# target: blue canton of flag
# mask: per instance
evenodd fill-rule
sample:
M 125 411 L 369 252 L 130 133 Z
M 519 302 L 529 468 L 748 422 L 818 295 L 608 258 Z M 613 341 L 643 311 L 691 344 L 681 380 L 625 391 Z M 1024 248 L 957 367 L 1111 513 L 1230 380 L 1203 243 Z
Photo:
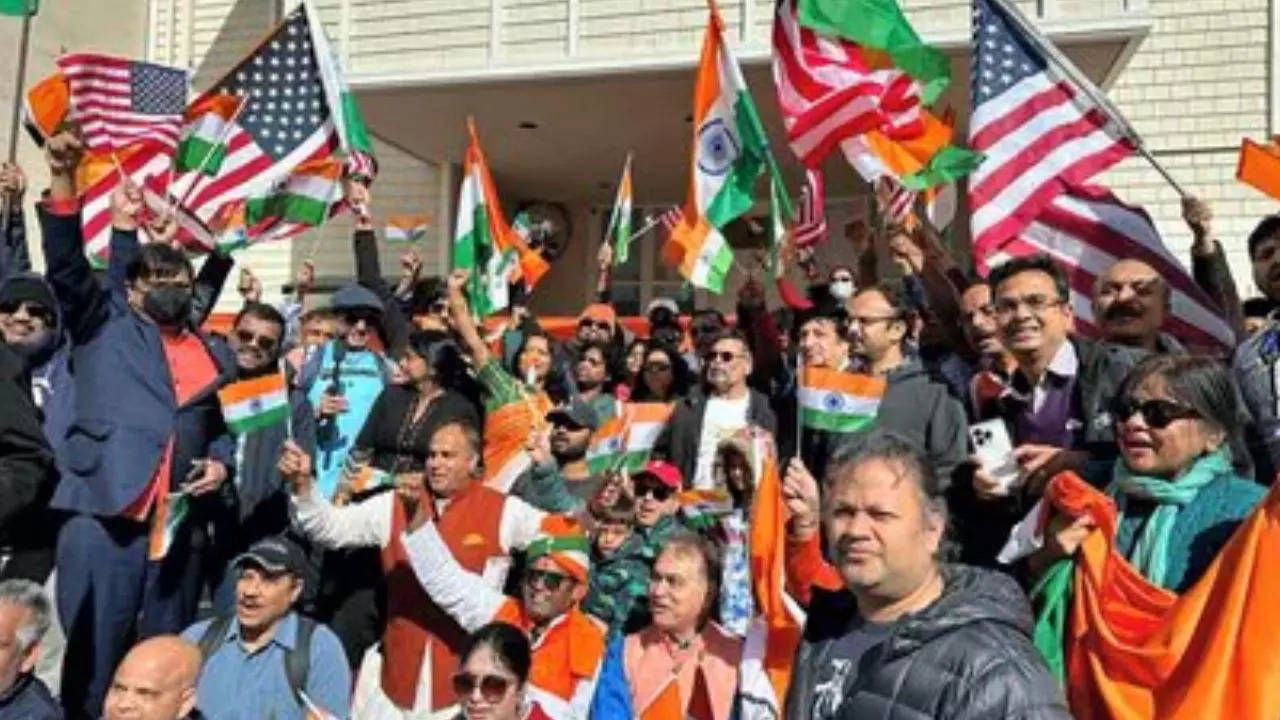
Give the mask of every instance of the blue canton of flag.
M 142 62 L 134 62 L 131 68 L 131 100 L 134 111 L 144 114 L 155 115 L 171 115 L 183 113 L 186 104 L 187 88 L 187 75 L 185 71 L 155 64 Z
M 978 0 L 974 3 L 972 20 L 974 47 L 975 51 L 972 55 L 971 82 L 975 106 L 1003 93 L 1019 82 L 1036 73 L 1043 72 L 1048 68 L 1044 57 L 1022 37 L 1011 30 L 1005 18 L 993 12 L 987 0 Z

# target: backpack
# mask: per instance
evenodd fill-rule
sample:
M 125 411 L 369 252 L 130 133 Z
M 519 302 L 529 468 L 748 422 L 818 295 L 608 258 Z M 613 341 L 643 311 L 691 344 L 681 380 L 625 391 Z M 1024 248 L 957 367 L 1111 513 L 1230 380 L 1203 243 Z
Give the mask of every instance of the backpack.
M 293 649 L 287 650 L 284 659 L 284 666 L 286 678 L 295 699 L 300 705 L 304 705 L 301 694 L 304 689 L 310 666 L 311 639 L 317 625 L 316 621 L 298 614 L 297 638 Z M 234 619 L 230 616 L 219 616 L 213 618 L 199 640 L 198 644 L 203 664 L 220 646 Z

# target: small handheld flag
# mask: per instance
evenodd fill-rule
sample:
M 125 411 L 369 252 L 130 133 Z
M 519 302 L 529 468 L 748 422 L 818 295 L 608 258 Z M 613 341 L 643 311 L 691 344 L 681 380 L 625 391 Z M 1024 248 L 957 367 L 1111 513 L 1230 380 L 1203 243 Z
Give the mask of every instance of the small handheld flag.
M 874 422 L 887 383 L 884 379 L 862 374 L 849 373 L 823 368 L 806 367 L 803 371 L 801 386 L 798 395 L 802 425 L 811 429 L 845 433 L 863 430 Z
M 275 373 L 265 376 L 237 382 L 224 387 L 218 394 L 227 427 L 238 435 L 273 425 L 287 420 L 289 412 L 288 392 L 283 374 Z
M 611 242 L 614 247 L 614 266 L 620 266 L 626 263 L 629 257 L 629 246 L 631 238 L 631 220 L 633 205 L 631 173 L 631 156 L 629 153 L 619 184 L 614 206 L 606 234 L 606 242 Z
M 420 215 L 403 215 L 389 216 L 386 221 L 385 240 L 389 243 L 416 243 L 424 240 L 432 217 L 421 213 Z

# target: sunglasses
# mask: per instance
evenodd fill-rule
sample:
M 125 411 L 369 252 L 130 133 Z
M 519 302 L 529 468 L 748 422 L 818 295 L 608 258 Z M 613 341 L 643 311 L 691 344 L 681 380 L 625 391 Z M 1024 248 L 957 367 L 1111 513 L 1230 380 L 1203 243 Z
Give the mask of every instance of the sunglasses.
M 40 321 L 47 326 L 52 325 L 54 320 L 54 316 L 53 311 L 41 305 L 27 301 L 11 302 L 0 303 L 0 313 L 7 314 L 14 314 L 20 309 L 24 308 L 27 315 L 32 318 Z
M 635 490 L 636 498 L 639 499 L 648 496 L 652 496 L 655 501 L 664 502 L 671 497 L 674 491 L 670 487 L 657 483 L 644 482 L 635 484 Z
M 449 307 L 447 301 L 439 301 L 430 305 L 428 309 L 428 314 L 443 315 L 448 315 Z
M 718 333 L 722 330 L 722 327 L 714 324 L 704 325 L 693 325 L 689 328 L 692 335 L 702 335 Z
M 525 571 L 525 583 L 532 587 L 538 587 L 539 585 L 549 591 L 553 592 L 558 591 L 565 582 L 574 580 L 570 576 L 558 572 L 534 569 L 531 568 Z
M 343 314 L 343 318 L 348 325 L 353 326 L 357 325 L 360 321 L 364 321 L 367 325 L 372 325 L 378 320 L 379 316 L 377 313 L 365 311 L 359 312 L 348 312 Z
M 266 336 L 254 334 L 244 330 L 235 330 L 235 336 L 241 345 L 255 345 L 258 349 L 264 353 L 271 353 L 275 351 L 278 345 L 278 340 L 274 338 Z
M 655 362 L 645 363 L 643 370 L 646 372 L 653 373 L 666 372 L 672 370 L 672 365 L 667 363 Z
M 1199 412 L 1194 409 L 1176 402 L 1162 399 L 1154 399 L 1139 401 L 1131 397 L 1118 400 L 1113 407 L 1114 419 L 1119 422 L 1127 421 L 1136 413 L 1141 413 L 1146 424 L 1150 427 L 1156 429 L 1164 429 L 1177 420 L 1197 418 L 1201 417 Z
M 604 331 L 612 331 L 612 324 L 606 321 L 595 321 L 588 319 L 584 319 L 579 322 L 578 327 L 581 329 L 585 329 L 592 328 Z
M 460 672 L 453 675 L 452 680 L 452 687 L 456 695 L 460 698 L 466 698 L 472 695 L 477 686 L 483 699 L 487 703 L 495 704 L 502 700 L 513 683 L 512 679 L 497 675 L 487 675 L 478 676 L 472 673 Z
M 724 364 L 727 364 L 732 362 L 740 356 L 738 354 L 728 351 L 709 351 L 706 356 L 708 362 L 713 362 L 717 361 Z

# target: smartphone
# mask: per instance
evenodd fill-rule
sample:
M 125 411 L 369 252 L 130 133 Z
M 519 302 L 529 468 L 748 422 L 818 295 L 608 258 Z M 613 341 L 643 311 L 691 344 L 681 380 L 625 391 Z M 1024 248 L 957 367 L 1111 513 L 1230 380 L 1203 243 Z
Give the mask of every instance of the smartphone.
M 974 448 L 974 453 L 979 459 L 983 468 L 999 482 L 1002 490 L 1007 491 L 1019 482 L 1019 468 L 1013 456 L 1013 445 L 1004 421 L 999 419 L 995 419 L 974 424 L 969 427 L 969 436 Z

